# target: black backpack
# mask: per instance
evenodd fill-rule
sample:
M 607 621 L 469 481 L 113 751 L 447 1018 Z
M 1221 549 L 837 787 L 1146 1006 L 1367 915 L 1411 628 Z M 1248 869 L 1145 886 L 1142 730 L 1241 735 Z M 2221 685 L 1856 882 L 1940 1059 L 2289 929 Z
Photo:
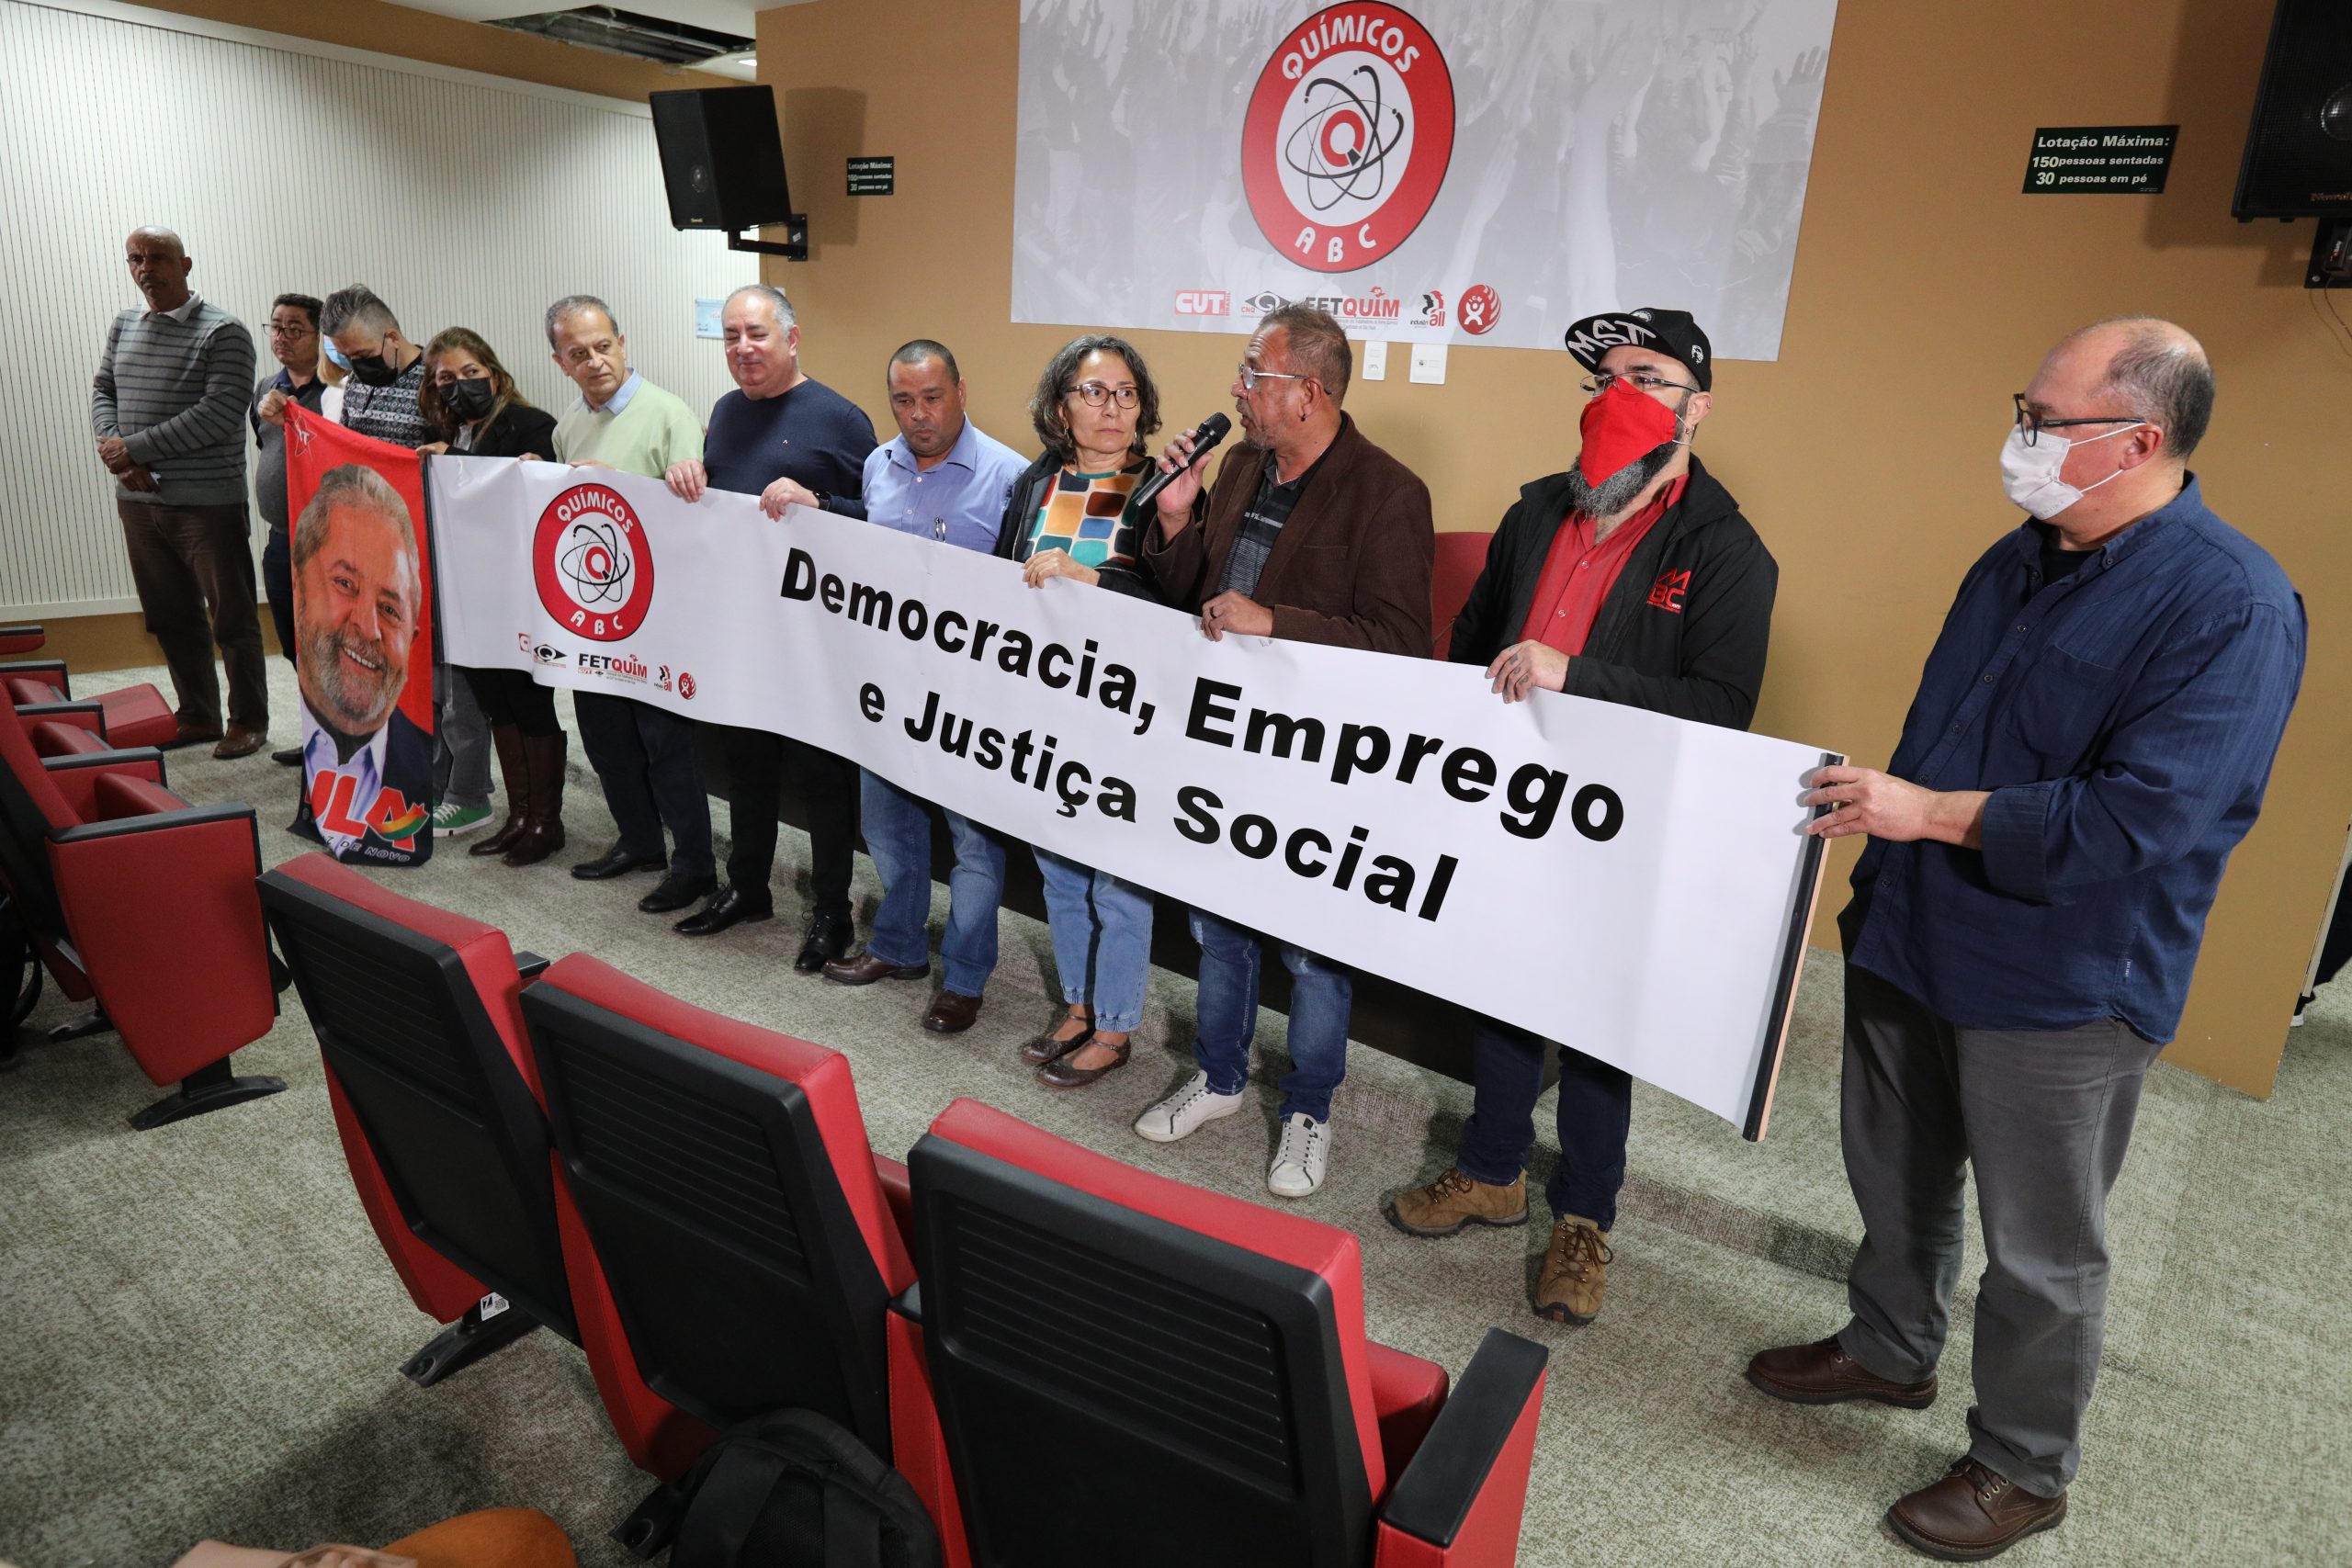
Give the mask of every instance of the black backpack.
M 908 1481 L 841 1425 L 812 1410 L 790 1409 L 756 1417 L 724 1433 L 702 1457 L 679 1489 L 687 1498 L 677 1529 L 670 1568 L 939 1568 L 944 1561 L 936 1529 Z

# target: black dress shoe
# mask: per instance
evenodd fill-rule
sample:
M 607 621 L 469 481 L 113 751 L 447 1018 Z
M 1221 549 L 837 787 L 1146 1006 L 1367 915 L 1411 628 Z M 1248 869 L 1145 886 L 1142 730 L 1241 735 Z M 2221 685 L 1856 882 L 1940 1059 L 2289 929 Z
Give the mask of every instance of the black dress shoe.
M 731 886 L 719 890 L 701 911 L 675 923 L 673 929 L 683 935 L 696 937 L 717 934 L 741 921 L 763 921 L 774 917 L 773 898 L 754 899 Z
M 661 856 L 643 856 L 617 843 L 596 860 L 573 866 L 571 874 L 577 879 L 590 881 L 611 879 L 635 870 L 657 868 L 666 863 Z
M 716 886 L 716 877 L 711 875 L 690 876 L 672 874 L 665 876 L 653 891 L 639 900 L 638 908 L 648 914 L 667 914 L 687 908 L 711 892 Z
M 285 766 L 300 765 L 303 759 L 303 751 L 298 747 L 271 752 L 272 762 Z
M 854 928 L 849 918 L 837 914 L 820 914 L 812 918 L 802 947 L 793 964 L 797 972 L 818 973 L 831 961 L 841 958 L 847 951 L 854 935 Z

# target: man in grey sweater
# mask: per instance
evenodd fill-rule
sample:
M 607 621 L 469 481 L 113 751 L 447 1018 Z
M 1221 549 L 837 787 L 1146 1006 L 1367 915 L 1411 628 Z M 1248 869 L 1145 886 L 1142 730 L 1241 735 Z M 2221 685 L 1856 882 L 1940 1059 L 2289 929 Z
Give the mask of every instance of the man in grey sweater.
M 163 647 L 175 693 L 178 746 L 216 739 L 216 758 L 246 757 L 266 744 L 268 726 L 265 657 L 249 536 L 243 425 L 256 368 L 254 342 L 243 323 L 190 291 L 191 263 L 178 236 L 166 229 L 141 228 L 126 242 L 126 261 L 147 308 L 124 310 L 113 323 L 94 384 L 92 421 L 99 459 L 116 478 L 118 512 L 146 626 Z M 211 649 L 218 643 L 230 682 L 226 734 Z

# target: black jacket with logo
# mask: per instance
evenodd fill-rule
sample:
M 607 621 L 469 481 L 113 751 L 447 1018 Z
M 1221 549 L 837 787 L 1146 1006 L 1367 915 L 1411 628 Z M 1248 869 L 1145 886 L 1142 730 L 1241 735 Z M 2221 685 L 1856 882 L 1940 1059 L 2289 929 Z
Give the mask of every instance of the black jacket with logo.
M 1583 654 L 1570 659 L 1566 692 L 1725 727 L 1746 729 L 1753 718 L 1767 656 L 1770 617 L 1777 587 L 1777 565 L 1732 496 L 1693 457 L 1682 497 L 1636 545 L 1596 617 Z M 1529 482 L 1493 535 L 1484 568 L 1453 626 L 1449 659 L 1484 666 L 1520 638 L 1553 541 L 1569 512 L 1566 473 Z

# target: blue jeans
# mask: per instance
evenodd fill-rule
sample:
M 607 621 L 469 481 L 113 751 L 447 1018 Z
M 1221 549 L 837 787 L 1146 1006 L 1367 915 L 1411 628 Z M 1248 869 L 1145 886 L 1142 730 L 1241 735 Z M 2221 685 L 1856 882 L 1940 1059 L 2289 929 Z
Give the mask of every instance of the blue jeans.
M 904 966 L 928 964 L 927 919 L 931 897 L 932 839 L 926 802 L 870 772 L 861 770 L 862 830 L 885 893 L 876 915 L 868 951 L 885 962 Z M 947 989 L 965 996 L 979 997 L 998 957 L 998 916 L 1005 874 L 1005 843 L 993 832 L 950 811 L 944 811 L 956 859 L 950 879 L 950 910 L 942 947 Z
M 1213 1093 L 1238 1093 L 1246 1083 L 1258 1010 L 1261 937 L 1257 931 L 1196 908 L 1190 913 L 1190 930 L 1201 951 L 1194 1055 Z M 1349 969 L 1289 943 L 1279 943 L 1280 958 L 1293 978 L 1288 1039 L 1292 1067 L 1281 1079 L 1283 1119 L 1302 1111 L 1317 1121 L 1329 1121 L 1331 1095 L 1344 1076 L 1353 978 Z
M 1151 893 L 1139 886 L 1036 847 L 1035 852 L 1043 881 L 1057 967 L 1066 1004 L 1091 1005 L 1096 1030 L 1128 1033 L 1138 1026 L 1147 987 L 1153 908 Z
M 1560 1155 L 1545 1193 L 1552 1213 L 1582 1215 L 1605 1233 L 1613 1226 L 1617 1196 L 1624 1179 L 1632 1082 L 1628 1073 L 1562 1045 L 1556 1117 Z M 1464 1173 L 1479 1181 L 1506 1185 L 1519 1179 L 1534 1141 L 1533 1109 L 1541 1093 L 1545 1041 L 1531 1031 L 1480 1015 L 1473 1025 L 1475 1102 L 1462 1135 L 1456 1164 Z

